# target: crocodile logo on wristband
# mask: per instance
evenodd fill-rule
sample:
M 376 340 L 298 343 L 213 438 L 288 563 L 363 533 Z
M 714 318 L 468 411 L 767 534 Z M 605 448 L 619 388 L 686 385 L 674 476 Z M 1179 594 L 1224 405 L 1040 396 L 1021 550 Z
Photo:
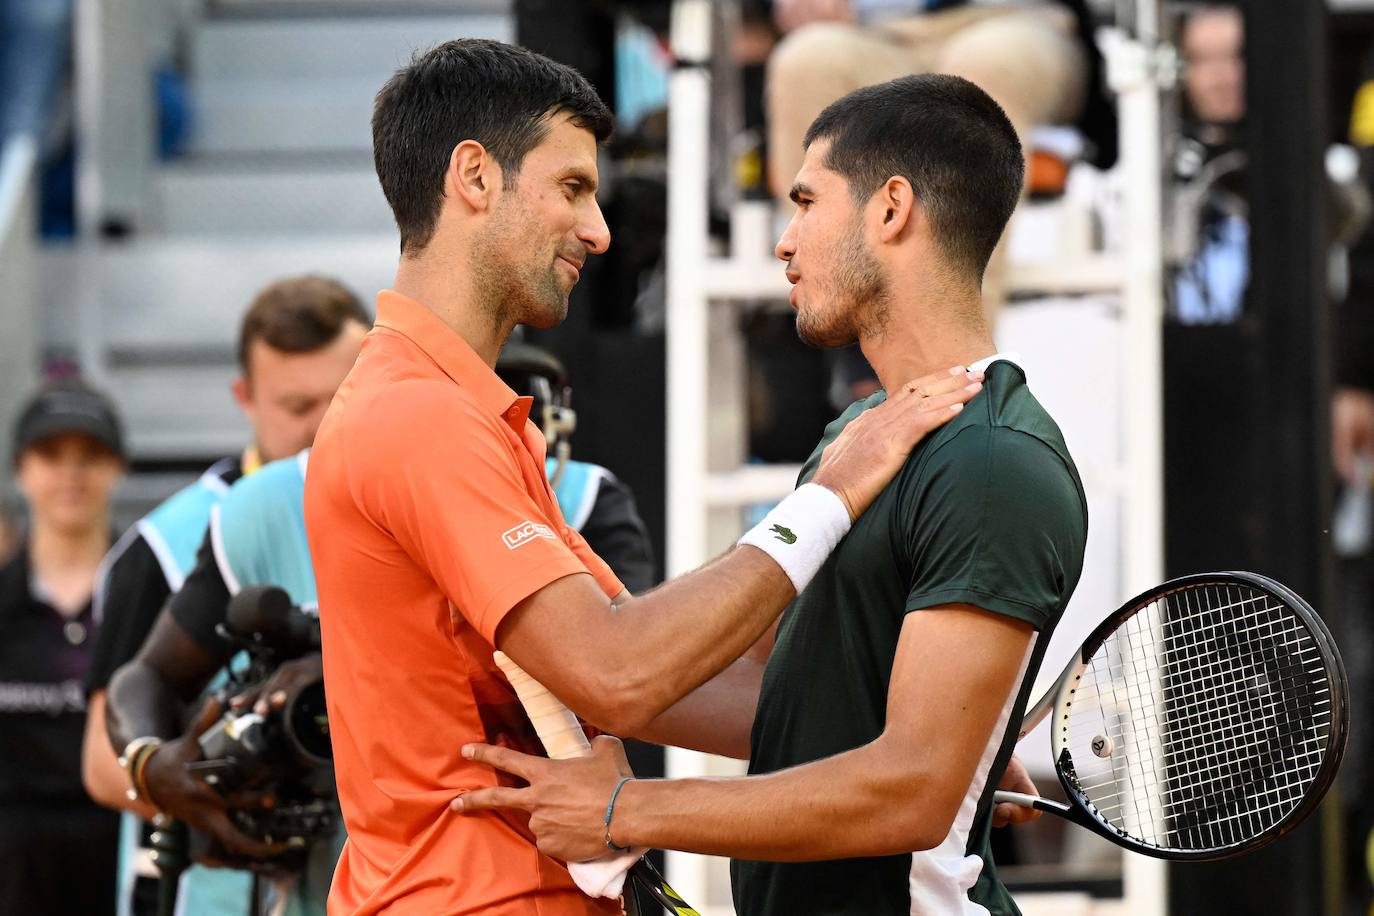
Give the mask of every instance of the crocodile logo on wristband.
M 798 537 L 790 529 L 775 523 L 769 531 L 775 535 L 776 539 L 790 545 L 796 543 Z

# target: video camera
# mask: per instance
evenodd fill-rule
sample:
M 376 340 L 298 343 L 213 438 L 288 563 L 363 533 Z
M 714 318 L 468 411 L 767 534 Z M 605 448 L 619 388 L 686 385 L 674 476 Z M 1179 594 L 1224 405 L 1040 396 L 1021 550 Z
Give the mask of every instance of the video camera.
M 231 710 L 200 737 L 203 759 L 188 766 L 226 797 L 246 792 L 270 795 L 275 803 L 264 810 L 231 809 L 230 815 L 243 832 L 268 842 L 296 841 L 303 847 L 334 832 L 337 824 L 337 804 L 323 680 L 318 679 L 292 690 L 283 708 L 264 715 Z M 285 590 L 270 586 L 244 588 L 228 603 L 227 622 L 216 627 L 219 635 L 248 653 L 248 665 L 229 663 L 226 682 L 216 693 L 227 709 L 229 699 L 266 683 L 281 664 L 321 649 L 319 619 L 293 606 Z

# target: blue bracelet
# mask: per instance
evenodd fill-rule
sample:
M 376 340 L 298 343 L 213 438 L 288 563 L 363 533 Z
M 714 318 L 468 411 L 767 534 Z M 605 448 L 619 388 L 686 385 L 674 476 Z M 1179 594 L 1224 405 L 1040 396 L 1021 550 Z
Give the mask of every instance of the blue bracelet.
M 630 847 L 623 847 L 615 844 L 610 835 L 610 827 L 616 801 L 623 787 L 636 777 L 626 776 L 620 779 L 612 793 L 606 811 L 604 822 L 606 847 L 611 850 L 617 852 L 624 852 L 629 851 Z

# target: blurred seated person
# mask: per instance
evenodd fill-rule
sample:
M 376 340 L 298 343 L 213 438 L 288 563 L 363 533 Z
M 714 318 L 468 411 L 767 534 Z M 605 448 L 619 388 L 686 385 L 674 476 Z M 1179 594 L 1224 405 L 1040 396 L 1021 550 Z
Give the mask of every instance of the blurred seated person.
M 1100 78 L 1100 59 L 1091 44 L 1091 22 L 1082 0 L 774 0 L 774 20 L 784 36 L 769 61 L 766 90 L 770 184 L 780 200 L 789 194 L 791 178 L 801 168 L 803 132 L 825 106 L 855 89 L 911 73 L 938 72 L 962 76 L 987 91 L 1005 110 L 1029 156 L 1028 133 L 1034 126 L 1075 122 L 1090 101 L 1097 121 L 1092 130 L 1104 166 L 1115 158 L 1115 127 L 1095 90 Z M 984 301 L 991 319 L 1004 297 L 1004 243 L 991 261 L 984 282 Z
M 1189 14 L 1180 25 L 1180 45 L 1184 62 L 1183 87 L 1183 137 L 1175 161 L 1176 176 L 1185 184 L 1178 200 L 1187 202 L 1188 213 L 1177 224 L 1186 234 L 1179 243 L 1186 260 L 1174 281 L 1174 315 L 1184 324 L 1216 324 L 1236 321 L 1241 312 L 1249 275 L 1248 254 L 1249 226 L 1244 184 L 1245 155 L 1239 139 L 1245 113 L 1244 24 L 1239 8 L 1229 5 L 1207 5 Z
M 1185 135 L 1205 146 L 1211 155 L 1236 147 L 1245 111 L 1244 24 L 1240 8 L 1229 4 L 1209 4 L 1190 13 L 1182 22 L 1179 42 L 1185 66 L 1183 75 Z
M 0 569 L 0 911 L 18 914 L 90 916 L 113 914 L 118 821 L 115 814 L 96 805 L 83 788 L 81 770 L 82 737 L 87 715 L 83 683 L 90 661 L 95 628 L 91 600 L 100 564 L 112 541 L 110 505 L 113 491 L 125 468 L 122 434 L 113 406 L 102 395 L 78 383 L 68 382 L 43 387 L 22 411 L 14 436 L 14 476 L 27 509 L 29 524 L 16 555 Z
M 1244 21 L 1240 8 L 1231 4 L 1207 4 L 1189 13 L 1181 24 L 1180 41 L 1183 57 L 1183 139 L 1175 158 L 1175 175 L 1183 184 L 1175 200 L 1179 209 L 1175 255 L 1183 264 L 1174 282 L 1174 316 L 1184 324 L 1234 323 L 1241 315 L 1249 276 L 1249 208 L 1246 187 Z M 1325 163 L 1328 198 L 1326 238 L 1329 245 L 1347 248 L 1358 239 L 1369 216 L 1369 193 L 1358 181 L 1357 157 L 1348 147 L 1329 148 Z
M 570 438 L 577 421 L 570 404 L 570 389 L 563 365 L 552 353 L 520 340 L 510 340 L 500 354 L 495 369 L 499 377 L 517 394 L 534 398 L 529 416 L 540 428 L 547 442 L 546 473 L 567 523 L 581 534 L 595 553 L 609 565 L 631 594 L 642 594 L 658 583 L 647 528 L 639 515 L 632 492 L 611 471 L 599 465 L 572 460 Z

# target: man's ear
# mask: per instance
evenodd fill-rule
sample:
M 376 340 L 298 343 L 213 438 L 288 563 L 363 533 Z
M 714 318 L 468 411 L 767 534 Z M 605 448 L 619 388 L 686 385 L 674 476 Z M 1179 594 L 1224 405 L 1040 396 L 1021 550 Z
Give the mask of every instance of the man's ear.
M 453 148 L 445 178 L 445 196 L 455 200 L 461 200 L 474 211 L 483 212 L 490 208 L 502 183 L 502 173 L 499 165 L 482 144 L 474 140 L 465 140 Z
M 250 384 L 243 373 L 235 377 L 231 384 L 231 393 L 238 407 L 247 415 L 251 417 L 254 408 Z
M 899 176 L 892 176 L 876 192 L 874 202 L 879 218 L 879 239 L 884 242 L 896 241 L 908 227 L 914 223 L 915 209 L 918 205 L 912 186 L 906 178 Z

